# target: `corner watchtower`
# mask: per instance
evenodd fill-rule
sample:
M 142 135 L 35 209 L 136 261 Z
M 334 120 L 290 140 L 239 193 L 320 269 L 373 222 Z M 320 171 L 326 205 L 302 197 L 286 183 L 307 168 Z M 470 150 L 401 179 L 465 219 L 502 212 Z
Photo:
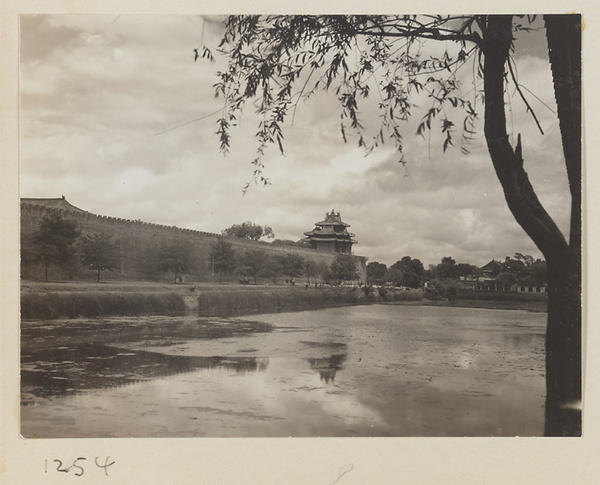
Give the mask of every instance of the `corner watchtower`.
M 315 227 L 312 231 L 303 233 L 308 236 L 302 240 L 308 242 L 312 248 L 320 251 L 331 252 L 335 252 L 345 254 L 351 254 L 352 250 L 352 245 L 358 242 L 352 238 L 355 236 L 346 229 L 351 226 L 341 220 L 340 213 L 333 210 L 329 214 L 327 212 L 324 220 L 316 223 Z

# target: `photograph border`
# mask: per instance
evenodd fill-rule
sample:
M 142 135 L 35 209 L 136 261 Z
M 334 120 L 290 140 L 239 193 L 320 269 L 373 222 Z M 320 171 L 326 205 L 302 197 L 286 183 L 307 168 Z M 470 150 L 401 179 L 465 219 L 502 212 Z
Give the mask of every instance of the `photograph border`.
M 200 14 L 276 12 L 287 13 L 343 13 L 349 10 L 362 13 L 396 13 L 400 11 L 422 11 L 419 2 L 344 3 L 337 1 L 325 4 L 313 1 L 286 5 L 285 12 L 277 2 L 243 3 L 234 1 L 205 4 L 190 1 L 150 2 L 107 0 L 100 5 L 86 0 L 46 0 L 41 11 L 40 3 L 32 0 L 10 0 L 3 2 L 0 14 L 1 56 L 0 101 L 2 121 L 0 144 L 0 208 L 3 224 L 0 240 L 2 298 L 0 318 L 0 395 L 2 399 L 0 419 L 0 483 L 62 483 L 78 480 L 50 470 L 47 464 L 57 460 L 69 463 L 83 456 L 90 463 L 115 462 L 111 467 L 86 470 L 85 483 L 148 483 L 278 483 L 337 484 L 390 483 L 594 483 L 600 474 L 598 457 L 598 386 L 593 378 L 598 367 L 598 330 L 588 323 L 597 311 L 596 292 L 598 263 L 594 243 L 597 239 L 597 225 L 588 209 L 599 206 L 594 192 L 599 170 L 586 162 L 588 153 L 597 153 L 599 143 L 594 139 L 598 122 L 593 107 L 599 105 L 597 83 L 598 70 L 596 48 L 599 39 L 600 13 L 592 0 L 565 2 L 551 0 L 526 4 L 527 11 L 523 12 L 523 3 L 511 0 L 502 5 L 470 1 L 454 2 L 427 2 L 428 11 L 450 13 L 481 12 L 487 4 L 493 13 L 559 13 L 575 12 L 583 14 L 583 164 L 584 181 L 583 316 L 584 395 L 583 434 L 581 438 L 213 438 L 26 439 L 19 437 L 19 154 L 18 131 L 18 41 L 19 15 L 35 13 L 78 14 Z

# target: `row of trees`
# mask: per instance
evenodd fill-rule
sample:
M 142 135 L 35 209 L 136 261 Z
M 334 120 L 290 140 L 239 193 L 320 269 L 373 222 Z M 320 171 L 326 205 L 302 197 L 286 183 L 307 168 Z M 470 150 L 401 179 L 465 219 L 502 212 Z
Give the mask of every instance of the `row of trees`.
M 448 280 L 457 280 L 463 277 L 477 277 L 483 274 L 479 267 L 465 263 L 458 263 L 451 257 L 443 257 L 440 263 L 436 265 L 432 265 L 426 270 L 420 260 L 406 256 L 389 267 L 384 264 L 377 262 L 369 262 L 367 266 L 367 281 L 372 284 L 380 285 L 387 284 L 417 288 L 421 287 L 424 282 L 435 280 L 439 281 Z M 513 257 L 507 256 L 504 261 L 499 261 L 496 269 L 492 271 L 492 276 L 503 286 L 510 286 L 514 284 L 542 285 L 548 282 L 546 262 L 520 253 L 516 253 Z
M 211 247 L 210 262 L 213 274 L 218 275 L 221 282 L 224 275 L 239 274 L 245 282 L 252 280 L 256 284 L 258 278 L 270 279 L 274 281 L 278 278 L 286 278 L 289 282 L 299 277 L 306 277 L 306 283 L 310 283 L 311 277 L 315 283 L 317 280 L 338 282 L 358 279 L 359 275 L 356 263 L 352 256 L 339 253 L 329 267 L 323 262 L 317 263 L 296 253 L 287 253 L 279 255 L 274 255 L 260 249 L 250 250 L 240 253 L 236 252 L 232 244 L 223 238 L 219 238 Z
M 101 233 L 82 236 L 75 221 L 65 219 L 58 213 L 41 220 L 39 229 L 30 235 L 22 238 L 21 258 L 24 265 L 43 264 L 44 278 L 48 282 L 50 267 L 64 268 L 77 264 L 78 278 L 81 265 L 97 272 L 96 277 L 99 282 L 103 271 L 110 271 L 118 267 L 122 258 L 122 245 L 128 242 L 115 239 L 112 235 Z M 339 255 L 330 266 L 307 259 L 295 253 L 287 253 L 276 256 L 259 249 L 236 253 L 231 243 L 220 237 L 211 247 L 209 262 L 213 273 L 221 276 L 238 274 L 246 281 L 253 280 L 255 284 L 258 277 L 269 279 L 306 277 L 306 280 L 341 281 L 359 279 L 355 260 L 350 255 Z M 173 241 L 161 244 L 150 241 L 136 250 L 137 270 L 151 280 L 159 273 L 170 273 L 176 282 L 184 282 L 184 275 L 194 268 L 193 248 L 185 241 Z M 251 222 L 233 226 L 231 231 L 222 231 L 230 235 L 236 230 L 239 238 L 244 229 L 251 228 Z M 258 233 L 255 226 L 253 236 L 244 238 L 256 240 Z M 270 231 L 261 228 L 263 235 Z
M 497 261 L 486 275 L 494 279 L 504 287 L 511 286 L 515 284 L 543 285 L 548 283 L 547 267 L 546 262 L 540 259 L 536 259 L 530 255 L 524 255 L 520 253 L 515 253 L 513 257 L 506 256 L 504 261 Z M 447 279 L 459 279 L 462 277 L 477 277 L 483 275 L 483 271 L 479 267 L 463 263 L 457 263 L 452 257 L 444 257 L 439 265 L 431 266 L 427 276 L 431 279 L 436 279 L 440 280 Z
M 540 285 L 548 284 L 548 273 L 546 260 L 536 259 L 529 255 L 524 255 L 520 253 L 515 253 L 514 257 L 508 257 L 501 263 L 502 269 L 496 277 L 497 280 L 506 286 L 515 284 Z
M 54 214 L 41 220 L 39 228 L 29 236 L 22 237 L 21 246 L 21 260 L 24 265 L 42 264 L 44 269 L 44 280 L 48 281 L 50 267 L 67 268 L 76 264 L 77 279 L 79 278 L 80 266 L 95 271 L 98 282 L 103 271 L 111 271 L 118 267 L 122 259 L 122 246 L 126 243 L 107 233 L 97 233 L 83 236 L 75 221 L 63 218 L 60 214 Z M 173 274 L 175 281 L 181 281 L 185 272 L 189 270 L 192 260 L 191 246 L 181 242 L 158 245 L 149 242 L 145 248 L 140 248 L 136 255 L 138 260 L 137 271 L 149 278 L 154 278 L 158 272 Z
M 79 273 L 79 264 L 83 263 L 88 268 L 97 272 L 97 281 L 100 281 L 101 272 L 105 270 L 112 270 L 119 264 L 120 256 L 118 246 L 112 241 L 110 236 L 102 233 L 82 236 L 75 221 L 65 219 L 59 214 L 54 214 L 41 220 L 39 229 L 29 236 L 22 238 L 21 251 L 21 259 L 23 264 L 41 263 L 44 268 L 44 280 L 48 282 L 49 270 L 51 266 L 64 266 L 76 259 L 78 266 L 77 270 Z
M 388 268 L 385 264 L 377 262 L 370 262 L 367 266 L 367 281 L 372 284 L 380 285 L 387 284 L 391 284 L 394 286 L 405 286 L 413 288 L 419 288 L 423 284 L 425 271 L 423 264 L 419 259 L 414 259 L 408 256 L 406 256 L 395 263 Z

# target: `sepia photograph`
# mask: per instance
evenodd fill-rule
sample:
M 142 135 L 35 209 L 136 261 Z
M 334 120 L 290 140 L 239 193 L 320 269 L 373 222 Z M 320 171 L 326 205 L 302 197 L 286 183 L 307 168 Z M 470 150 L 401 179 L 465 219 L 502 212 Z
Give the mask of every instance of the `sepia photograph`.
M 593 483 L 599 472 L 594 452 L 597 423 L 596 351 L 593 205 L 596 172 L 586 160 L 595 150 L 594 50 L 596 17 L 585 0 L 565 8 L 558 0 L 528 5 L 431 4 L 423 14 L 406 4 L 304 5 L 196 5 L 188 0 L 144 4 L 107 0 L 105 4 L 8 1 L 0 13 L 2 131 L 0 143 L 2 232 L 0 483 L 157 483 L 279 483 L 283 484 L 486 483 Z
M 21 15 L 20 31 L 21 433 L 26 438 L 581 436 L 581 15 L 566 15 L 284 15 L 201 16 L 104 15 Z

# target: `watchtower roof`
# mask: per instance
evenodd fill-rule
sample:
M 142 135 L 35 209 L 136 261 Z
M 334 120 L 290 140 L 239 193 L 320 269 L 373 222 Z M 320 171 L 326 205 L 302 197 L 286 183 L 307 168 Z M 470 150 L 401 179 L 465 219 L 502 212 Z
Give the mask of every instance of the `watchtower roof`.
M 87 212 L 73 205 L 66 200 L 65 195 L 60 198 L 20 198 L 21 204 L 27 204 L 40 206 L 48 208 L 59 209 L 66 210 L 74 212 L 86 213 Z
M 342 225 L 346 227 L 350 227 L 350 225 L 342 221 L 341 217 L 339 212 L 336 213 L 332 208 L 331 213 L 326 213 L 325 220 L 316 223 L 317 226 L 336 225 Z

